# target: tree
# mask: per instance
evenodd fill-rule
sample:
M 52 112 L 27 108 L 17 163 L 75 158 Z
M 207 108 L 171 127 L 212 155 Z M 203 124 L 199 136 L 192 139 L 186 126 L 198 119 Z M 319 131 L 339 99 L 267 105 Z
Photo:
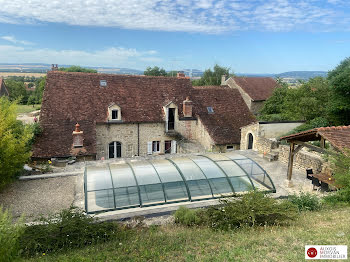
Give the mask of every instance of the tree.
M 97 70 L 93 69 L 89 69 L 78 66 L 70 66 L 72 67 L 68 67 L 66 68 L 62 67 L 58 69 L 59 71 L 70 72 L 76 72 L 93 73 L 97 73 Z
M 215 64 L 213 70 L 213 72 L 210 68 L 206 70 L 205 71 L 200 79 L 196 80 L 193 80 L 192 83 L 195 86 L 214 85 L 221 85 L 221 79 L 222 75 L 231 76 L 234 74 L 232 72 L 230 75 L 230 68 L 222 67 L 217 64 Z
M 28 96 L 29 98 L 28 92 L 25 87 L 25 85 L 23 81 L 7 80 L 6 79 L 5 83 L 9 91 L 11 101 L 17 100 L 18 102 L 22 104 L 26 104 L 27 102 Z
M 144 70 L 144 75 L 149 76 L 167 76 L 167 74 L 165 70 L 165 69 L 157 67 L 157 66 L 152 67 L 154 68 L 150 67 L 147 67 L 145 72 Z
M 327 104 L 329 103 L 330 89 L 327 79 L 320 77 L 315 77 L 304 83 L 298 88 L 289 88 L 284 85 L 275 89 L 272 95 L 264 104 L 259 116 L 260 120 L 270 121 L 293 120 L 301 120 L 310 121 L 316 118 L 322 117 L 324 119 L 328 119 L 327 108 Z
M 16 102 L 10 102 L 6 97 L 0 97 L 0 190 L 3 188 L 15 178 L 23 168 L 24 163 L 30 158 L 30 142 L 33 136 L 29 127 L 25 127 L 20 121 L 16 120 Z
M 329 105 L 329 113 L 331 117 L 331 121 L 336 125 L 350 125 L 350 57 L 345 59 L 333 70 L 328 73 L 328 80 L 329 80 L 332 92 L 331 93 L 331 99 L 330 97 L 331 102 Z

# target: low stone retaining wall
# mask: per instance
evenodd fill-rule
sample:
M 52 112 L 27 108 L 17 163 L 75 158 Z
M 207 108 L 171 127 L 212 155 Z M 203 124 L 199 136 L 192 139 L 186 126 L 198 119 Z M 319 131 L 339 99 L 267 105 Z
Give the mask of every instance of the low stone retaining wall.
M 258 138 L 255 145 L 255 149 L 260 153 L 265 154 L 270 153 L 273 149 L 277 149 L 278 147 L 278 142 L 267 138 L 259 137 Z
M 319 156 L 314 153 L 309 152 L 300 150 L 294 157 L 294 159 L 293 166 L 302 169 L 312 168 L 314 173 L 319 172 L 322 170 L 322 166 L 325 161 Z M 284 145 L 280 145 L 279 148 L 279 160 L 284 163 L 288 163 L 289 151 L 289 146 Z

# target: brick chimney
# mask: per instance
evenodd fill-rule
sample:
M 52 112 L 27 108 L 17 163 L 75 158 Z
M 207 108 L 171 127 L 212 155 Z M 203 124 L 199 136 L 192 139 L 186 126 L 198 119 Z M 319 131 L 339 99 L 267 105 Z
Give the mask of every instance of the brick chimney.
M 78 123 L 75 125 L 75 129 L 72 134 L 73 138 L 73 147 L 76 148 L 83 147 L 83 143 L 84 139 L 83 135 L 83 131 L 80 130 L 80 125 Z
M 186 100 L 183 101 L 183 113 L 184 117 L 192 117 L 192 112 L 193 102 L 188 98 L 190 97 L 186 97 Z
M 177 74 L 177 78 L 186 78 L 185 74 L 182 72 L 178 72 Z
M 52 64 L 51 71 L 58 71 L 58 64 Z
M 221 78 L 221 85 L 225 85 L 226 83 L 225 84 L 226 80 L 226 75 L 222 75 Z

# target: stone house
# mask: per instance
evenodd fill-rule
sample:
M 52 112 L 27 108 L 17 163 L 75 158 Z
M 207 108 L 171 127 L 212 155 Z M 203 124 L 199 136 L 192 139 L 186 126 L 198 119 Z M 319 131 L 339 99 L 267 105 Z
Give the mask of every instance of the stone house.
M 276 81 L 272 78 L 268 77 L 231 77 L 226 80 L 226 76 L 222 76 L 221 85 L 227 85 L 231 88 L 236 89 L 240 92 L 244 100 L 251 112 L 255 115 L 257 115 L 259 111 L 263 106 L 264 102 L 272 95 L 273 91 L 278 85 Z
M 40 121 L 43 131 L 36 141 L 33 148 L 33 159 L 47 159 L 53 157 L 61 158 L 75 156 L 91 159 L 126 157 L 183 152 L 190 152 L 193 147 L 200 147 L 204 150 L 221 151 L 239 149 L 240 139 L 240 128 L 256 120 L 246 105 L 238 90 L 232 89 L 227 86 L 215 86 L 193 87 L 189 79 L 182 77 L 157 77 L 120 75 L 89 73 L 72 73 L 56 71 L 49 71 L 47 76 L 40 116 Z
M 3 78 L 0 77 L 0 96 L 9 96 L 9 93 L 4 81 Z
M 277 140 L 282 136 L 304 123 L 303 121 L 288 121 L 272 122 L 258 121 L 260 122 L 255 122 L 241 128 L 241 139 L 240 146 L 242 150 L 252 149 L 257 151 L 260 153 L 269 153 L 273 149 L 277 148 Z

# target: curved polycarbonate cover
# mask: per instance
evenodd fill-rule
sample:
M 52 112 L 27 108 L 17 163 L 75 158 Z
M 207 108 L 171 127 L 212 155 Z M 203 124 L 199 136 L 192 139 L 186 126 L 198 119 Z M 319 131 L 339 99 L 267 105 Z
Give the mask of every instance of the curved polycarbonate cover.
M 268 174 L 254 161 L 246 157 L 233 152 L 221 154 L 191 155 L 183 157 L 177 157 L 161 159 L 119 162 L 102 165 L 86 167 L 84 181 L 86 211 L 90 213 L 103 211 L 162 204 L 185 201 L 193 201 L 228 196 L 238 192 L 243 192 L 255 189 L 266 191 L 275 192 L 275 188 Z

